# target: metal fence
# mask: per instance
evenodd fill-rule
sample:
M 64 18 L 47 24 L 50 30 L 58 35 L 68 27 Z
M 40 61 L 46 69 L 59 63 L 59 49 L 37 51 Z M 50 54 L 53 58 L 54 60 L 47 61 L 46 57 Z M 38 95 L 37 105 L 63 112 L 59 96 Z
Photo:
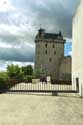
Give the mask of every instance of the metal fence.
M 61 92 L 65 93 L 63 92 L 67 93 L 71 93 L 72 92 L 77 93 L 77 88 L 72 88 L 72 86 L 71 81 L 57 80 L 51 80 L 51 82 L 47 82 L 44 78 L 42 81 L 39 79 L 34 79 L 30 82 L 25 82 L 27 83 L 23 82 L 19 83 L 15 81 L 9 83 L 8 88 L 4 89 L 0 89 L 0 92 L 49 92 L 47 93 L 51 92 L 49 93 L 58 92 L 63 93 Z

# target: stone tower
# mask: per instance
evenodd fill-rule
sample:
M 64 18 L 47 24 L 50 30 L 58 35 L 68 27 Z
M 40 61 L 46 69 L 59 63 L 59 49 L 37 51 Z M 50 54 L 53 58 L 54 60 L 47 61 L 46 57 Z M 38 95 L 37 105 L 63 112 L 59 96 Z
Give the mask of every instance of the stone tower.
M 62 36 L 61 32 L 60 32 L 57 34 L 50 33 L 46 33 L 44 29 L 40 28 L 37 35 L 35 39 L 36 48 L 35 55 L 35 69 L 40 71 L 47 75 L 50 75 L 55 78 L 58 79 L 59 75 L 60 68 L 61 62 L 64 57 L 64 45 L 65 41 Z

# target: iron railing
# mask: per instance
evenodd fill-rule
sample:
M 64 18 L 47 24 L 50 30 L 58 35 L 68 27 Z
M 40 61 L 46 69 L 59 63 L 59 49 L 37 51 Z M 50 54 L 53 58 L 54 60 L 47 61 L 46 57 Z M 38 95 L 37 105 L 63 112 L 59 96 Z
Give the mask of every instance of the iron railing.
M 8 86 L 8 87 L 4 89 L 5 88 L 1 88 L 0 91 L 1 92 L 64 92 L 68 93 L 66 92 L 70 93 L 73 92 L 77 93 L 77 88 L 72 88 L 72 86 L 71 81 L 60 80 L 56 80 L 52 79 L 51 80 L 50 82 L 47 82 L 46 79 L 42 78 L 44 79 L 33 79 L 31 80 L 33 81 L 29 82 L 24 83 L 26 82 L 21 82 L 17 83 L 19 82 L 14 80 L 14 79 L 9 81 Z

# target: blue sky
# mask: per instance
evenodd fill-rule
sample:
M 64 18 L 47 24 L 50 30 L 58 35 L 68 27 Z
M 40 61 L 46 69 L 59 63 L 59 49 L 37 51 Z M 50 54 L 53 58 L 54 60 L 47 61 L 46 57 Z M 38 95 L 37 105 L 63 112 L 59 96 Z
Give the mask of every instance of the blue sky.
M 67 43 L 68 42 L 65 46 L 65 55 L 71 55 L 72 53 L 71 47 L 72 37 L 72 18 L 76 10 L 79 0 L 0 0 L 0 70 L 4 70 L 7 65 L 12 63 L 15 64 L 23 65 L 32 64 L 33 66 L 34 62 L 35 49 L 34 40 L 36 35 L 39 28 L 39 24 L 41 24 L 43 29 L 44 27 L 46 30 L 46 32 L 57 33 L 61 30 L 62 33 L 64 38 L 67 39 Z
M 69 55 L 72 56 L 72 40 L 70 39 L 68 40 L 67 38 L 67 41 L 65 45 L 64 46 L 64 55 L 67 56 Z

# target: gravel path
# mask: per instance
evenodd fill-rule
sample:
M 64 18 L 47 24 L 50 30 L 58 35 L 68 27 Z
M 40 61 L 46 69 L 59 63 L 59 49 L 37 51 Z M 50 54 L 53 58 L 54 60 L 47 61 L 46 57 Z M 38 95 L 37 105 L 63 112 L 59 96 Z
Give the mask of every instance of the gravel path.
M 19 94 L 15 93 L 17 94 L 0 94 L 0 125 L 83 125 L 83 99 L 79 98 L 77 95 L 73 94 L 62 94 L 58 96 L 52 96 L 48 94 L 37 94 L 17 93 Z

